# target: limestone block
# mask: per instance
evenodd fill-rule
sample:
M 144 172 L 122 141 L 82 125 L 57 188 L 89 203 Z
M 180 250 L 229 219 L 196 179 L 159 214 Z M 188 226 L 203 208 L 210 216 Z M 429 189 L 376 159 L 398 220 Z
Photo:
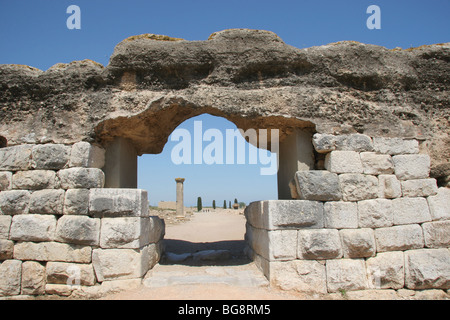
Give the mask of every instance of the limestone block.
M 427 289 L 450 289 L 450 251 L 447 249 L 423 249 L 419 250 L 405 251 L 405 284 L 407 288 L 416 290 Z
M 149 225 L 150 223 L 149 230 L 150 230 L 149 235 L 149 243 L 156 243 L 163 239 L 165 234 L 165 224 L 164 220 L 156 216 L 150 216 L 149 219 Z
M 394 221 L 394 213 L 392 203 L 392 201 L 387 199 L 372 199 L 368 200 L 358 201 L 358 224 L 360 228 L 371 228 L 388 227 L 393 225 Z
M 399 180 L 422 179 L 428 178 L 430 171 L 430 156 L 423 154 L 418 154 L 416 155 L 398 155 L 392 157 L 394 164 L 395 174 Z
M 0 191 L 3 191 L 10 190 L 12 186 L 12 174 L 11 172 L 3 171 L 1 172 L 0 173 Z
M 98 281 L 125 279 L 142 278 L 150 268 L 149 262 L 151 253 L 150 254 L 148 246 L 141 249 L 94 249 L 92 259 L 95 272 Z
M 18 145 L 20 146 L 15 146 L 3 148 L 0 149 L 0 171 L 14 171 L 27 170 L 31 169 L 31 155 L 32 145 Z
M 361 152 L 368 151 L 373 151 L 373 145 L 372 140 L 369 136 L 361 134 L 349 134 L 347 135 L 342 135 L 336 136 L 336 150 L 351 151 Z
M 369 287 L 375 289 L 399 289 L 403 288 L 405 283 L 404 270 L 404 256 L 403 252 L 386 252 L 384 253 L 378 253 L 376 257 L 371 257 L 366 260 L 366 265 L 369 284 Z
M 427 199 L 429 207 L 432 220 L 443 220 L 450 219 L 450 189 L 448 188 L 442 187 L 438 189 L 437 195 L 428 197 Z
M 373 138 L 374 150 L 379 153 L 392 155 L 409 154 L 414 154 L 419 153 L 419 145 L 417 140 L 405 140 L 398 138 L 385 138 L 379 137 L 381 138 Z
M 22 262 L 17 260 L 4 260 L 0 265 L 0 296 L 8 296 L 19 295 L 21 290 L 21 282 L 22 266 Z
M 91 286 L 95 285 L 96 280 L 92 264 L 81 264 L 58 262 L 48 262 L 46 268 L 46 275 L 47 283 L 53 284 L 79 285 L 84 286 Z
M 60 189 L 48 189 L 46 190 L 42 190 L 36 191 L 31 194 L 30 202 L 30 206 L 29 213 L 38 214 L 50 214 L 59 215 L 63 214 L 63 207 L 65 194 L 64 190 Z
M 101 228 L 100 247 L 103 248 L 126 248 L 137 249 L 150 243 L 149 239 L 150 235 L 150 218 L 130 217 L 118 217 L 114 218 L 102 218 Z
M 424 197 L 436 195 L 438 190 L 436 179 L 417 179 L 415 180 L 407 180 L 401 182 L 402 190 L 403 197 Z
M 346 202 L 340 201 L 338 202 L 326 202 L 324 205 L 324 220 L 325 228 L 332 228 L 336 229 L 349 228 L 358 228 L 358 213 L 357 204 L 353 202 Z
M 89 197 L 89 213 L 94 216 L 99 217 L 118 217 L 122 216 L 145 217 L 149 217 L 149 209 L 147 191 L 139 189 L 91 189 Z
M 53 189 L 58 187 L 58 183 L 56 177 L 56 172 L 49 170 L 31 170 L 29 171 L 20 171 L 15 173 L 12 178 L 12 188 L 15 189 L 30 190 Z
M 335 173 L 362 173 L 363 169 L 359 153 L 352 151 L 332 151 L 326 155 L 325 162 L 325 168 L 329 171 Z
M 63 215 L 58 221 L 56 231 L 56 241 L 62 242 L 85 245 L 99 246 L 100 228 L 100 219 L 96 218 L 92 218 L 85 216 L 67 215 Z
M 401 183 L 400 182 L 395 175 L 380 175 L 378 176 L 379 182 L 379 196 L 380 198 L 384 198 L 391 199 L 401 197 L 402 195 Z
M 374 256 L 376 252 L 376 246 L 374 234 L 374 230 L 367 228 L 361 229 L 344 229 L 339 231 L 342 242 L 344 258 L 364 258 Z
M 392 200 L 392 206 L 394 214 L 394 225 L 411 224 L 415 223 L 419 223 L 431 221 L 431 217 L 426 199 L 424 198 L 398 198 Z
M 423 248 L 424 244 L 422 229 L 417 223 L 412 225 L 406 225 L 375 229 L 375 236 L 377 247 L 377 252 L 394 251 L 398 251 L 416 249 Z
M 32 164 L 33 168 L 37 169 L 58 170 L 64 168 L 67 164 L 69 160 L 70 153 L 71 147 L 61 144 L 45 144 L 41 145 L 37 145 L 33 146 L 32 151 Z
M 247 224 L 246 239 L 252 250 L 259 255 L 269 261 L 278 260 L 292 260 L 296 258 L 297 254 L 297 230 L 274 230 L 270 231 L 262 229 L 253 228 Z
M 61 184 L 61 188 L 66 189 L 80 189 L 101 188 L 104 186 L 105 178 L 103 171 L 99 169 L 95 168 L 70 168 L 58 171 L 58 175 Z
M 46 275 L 46 268 L 38 262 L 32 261 L 26 261 L 22 263 L 22 278 L 21 282 L 22 292 L 23 295 L 41 295 L 45 293 Z
M 68 215 L 89 215 L 89 195 L 90 191 L 87 189 L 68 189 L 65 194 L 64 204 L 63 209 L 63 214 Z
M 299 199 L 307 200 L 328 201 L 340 200 L 342 196 L 340 189 L 338 175 L 324 170 L 300 171 L 296 173 L 295 178 Z
M 293 260 L 291 261 L 278 261 L 270 262 L 270 279 L 271 285 L 281 288 L 283 290 L 294 290 L 303 293 L 327 294 L 327 287 L 325 265 L 317 261 L 311 260 Z
M 313 259 L 317 260 L 338 258 L 342 257 L 342 248 L 338 230 L 332 229 L 320 229 L 316 230 L 298 230 L 298 249 L 297 254 L 300 259 Z
M 253 202 L 246 208 L 245 212 L 247 220 L 254 227 L 268 230 L 285 229 L 321 228 L 323 228 L 323 203 L 317 201 L 299 200 L 268 200 L 270 201 Z
M 327 287 L 329 293 L 338 292 L 341 290 L 350 291 L 368 289 L 368 284 L 365 267 L 364 259 L 338 259 L 336 260 L 327 260 L 326 263 Z
M 11 224 L 12 218 L 11 216 L 4 215 L 0 215 L 0 239 L 9 239 L 9 232 Z
M 375 176 L 360 174 L 339 174 L 339 179 L 344 201 L 357 201 L 376 198 L 378 197 L 378 180 Z
M 55 237 L 56 223 L 56 219 L 54 215 L 50 215 L 27 214 L 29 215 L 17 215 L 12 218 L 12 222 L 10 232 L 10 239 L 18 241 L 34 241 L 38 242 L 47 241 L 53 241 Z
M 37 243 L 29 242 L 17 242 L 14 247 L 14 258 L 21 260 L 48 261 L 74 262 L 79 263 L 90 263 L 92 251 L 91 247 L 85 246 L 53 242 L 41 242 Z
M 45 287 L 45 293 L 48 295 L 68 296 L 70 296 L 71 295 L 74 288 L 74 287 L 70 285 L 52 284 L 46 284 Z
M 9 240 L 0 239 L 0 261 L 3 260 L 12 259 L 13 257 L 14 242 Z
M 328 134 L 321 134 L 317 133 L 313 135 L 313 137 L 312 142 L 315 149 L 318 153 L 327 153 L 336 150 L 336 136 Z
M 437 221 L 425 223 L 422 224 L 425 242 L 425 246 L 429 248 L 435 248 L 446 247 L 444 248 L 450 247 L 450 220 L 445 221 Z
M 105 151 L 104 149 L 86 142 L 78 142 L 73 145 L 71 151 L 69 165 L 69 167 L 99 168 L 100 169 L 104 167 L 105 163 Z
M 384 155 L 378 154 L 374 152 L 361 152 L 360 156 L 363 168 L 363 173 L 368 174 L 374 175 L 385 174 L 390 174 L 394 172 L 394 167 L 392 159 L 390 155 Z
M 23 190 L 12 190 L 10 191 L 6 191 L 0 192 L 0 212 L 5 215 L 27 214 L 29 212 L 30 192 Z

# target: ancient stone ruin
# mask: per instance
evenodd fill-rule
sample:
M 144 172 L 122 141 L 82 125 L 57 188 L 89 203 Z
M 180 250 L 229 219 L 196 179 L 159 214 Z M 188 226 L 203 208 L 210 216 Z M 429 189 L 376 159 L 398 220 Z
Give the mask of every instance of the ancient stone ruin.
M 213 34 L 207 41 L 188 41 L 152 35 L 135 36 L 118 43 L 107 67 L 89 60 L 55 65 L 46 71 L 20 65 L 0 65 L 0 296 L 57 294 L 64 296 L 89 293 L 94 288 L 111 286 L 123 281 L 138 283 L 161 258 L 164 221 L 149 215 L 147 191 L 137 189 L 137 155 L 161 152 L 171 132 L 186 119 L 205 113 L 224 117 L 243 129 L 280 129 L 278 185 L 279 200 L 253 202 L 246 208 L 247 228 L 247 252 L 274 286 L 289 290 L 318 293 L 371 289 L 450 289 L 450 156 L 449 115 L 450 44 L 439 44 L 404 50 L 391 49 L 353 42 L 343 42 L 299 50 L 286 44 L 274 33 L 256 30 L 227 30 Z

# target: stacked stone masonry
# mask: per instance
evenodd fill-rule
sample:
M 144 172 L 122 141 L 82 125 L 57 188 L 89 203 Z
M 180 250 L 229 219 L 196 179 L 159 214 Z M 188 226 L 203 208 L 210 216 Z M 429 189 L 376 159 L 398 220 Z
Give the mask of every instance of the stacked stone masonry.
M 19 145 L 0 149 L 0 296 L 55 294 L 65 296 L 71 295 L 74 291 L 107 284 L 110 280 L 139 279 L 160 260 L 162 239 L 164 235 L 164 222 L 156 217 L 149 216 L 147 192 L 139 189 L 103 189 L 105 178 L 101 169 L 105 163 L 105 150 L 86 142 L 80 142 L 72 145 L 54 144 L 30 145 Z
M 450 188 L 437 188 L 436 179 L 429 179 L 430 159 L 428 155 L 419 153 L 419 141 L 387 138 L 373 138 L 360 134 L 338 136 L 317 134 L 312 139 L 317 154 L 325 154 L 325 170 L 298 171 L 290 184 L 296 187 L 292 194 L 295 200 L 279 200 L 255 202 L 246 208 L 247 226 L 246 238 L 247 251 L 273 285 L 288 290 L 317 293 L 327 293 L 369 289 L 450 289 Z

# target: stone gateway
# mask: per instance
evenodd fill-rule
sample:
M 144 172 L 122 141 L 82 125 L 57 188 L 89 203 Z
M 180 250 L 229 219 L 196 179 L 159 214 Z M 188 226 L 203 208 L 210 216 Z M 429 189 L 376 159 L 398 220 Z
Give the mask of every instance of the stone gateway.
M 63 296 L 93 296 L 101 288 L 107 289 L 140 284 L 147 272 L 157 264 L 163 252 L 164 220 L 150 216 L 147 191 L 137 189 L 137 155 L 160 153 L 172 131 L 186 119 L 205 113 L 226 118 L 243 130 L 278 129 L 278 200 L 252 202 L 246 209 L 246 251 L 274 287 L 302 292 L 325 293 L 371 289 L 450 290 L 450 138 L 449 113 L 450 43 L 400 50 L 348 41 L 299 50 L 286 44 L 275 33 L 259 30 L 236 29 L 214 33 L 206 41 L 190 41 L 148 34 L 128 38 L 117 45 L 106 68 L 90 60 L 55 65 L 46 71 L 20 65 L 0 65 L 0 296 L 57 294 Z M 271 147 L 269 134 L 264 146 Z

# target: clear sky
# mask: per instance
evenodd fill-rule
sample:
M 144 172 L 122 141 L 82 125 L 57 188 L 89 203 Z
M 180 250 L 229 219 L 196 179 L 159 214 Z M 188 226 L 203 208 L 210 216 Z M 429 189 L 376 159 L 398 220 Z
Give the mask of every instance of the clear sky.
M 278 34 L 286 43 L 299 48 L 315 46 L 343 40 L 351 40 L 384 46 L 388 48 L 400 47 L 405 48 L 450 41 L 450 0 L 375 0 L 319 1 L 283 0 L 272 1 L 262 0 L 229 0 L 225 1 L 205 0 L 54 0 L 0 0 L 0 64 L 25 64 L 44 70 L 57 63 L 88 59 L 96 61 L 106 66 L 116 44 L 129 36 L 145 33 L 163 34 L 188 40 L 206 40 L 211 33 L 230 28 L 245 28 L 269 30 Z M 205 205 L 209 205 L 214 198 L 219 206 L 225 201 L 237 199 L 248 203 L 254 200 L 276 199 L 276 176 L 260 176 L 258 165 L 192 165 L 186 166 L 166 165 L 174 144 L 168 143 L 163 153 L 157 156 L 146 155 L 139 159 L 139 187 L 149 190 L 150 203 L 154 205 L 161 200 L 175 200 L 175 176 L 185 176 L 185 197 L 187 205 L 195 205 L 197 196 L 202 196 Z M 78 5 L 81 10 L 81 30 L 69 30 L 65 23 L 70 15 L 65 12 L 69 5 Z M 381 10 L 381 29 L 369 30 L 365 24 L 369 16 L 366 12 L 369 5 L 378 5 Z M 205 128 L 211 127 L 223 130 L 236 127 L 226 120 L 209 116 L 200 116 Z M 191 130 L 194 119 L 190 119 L 179 126 Z

